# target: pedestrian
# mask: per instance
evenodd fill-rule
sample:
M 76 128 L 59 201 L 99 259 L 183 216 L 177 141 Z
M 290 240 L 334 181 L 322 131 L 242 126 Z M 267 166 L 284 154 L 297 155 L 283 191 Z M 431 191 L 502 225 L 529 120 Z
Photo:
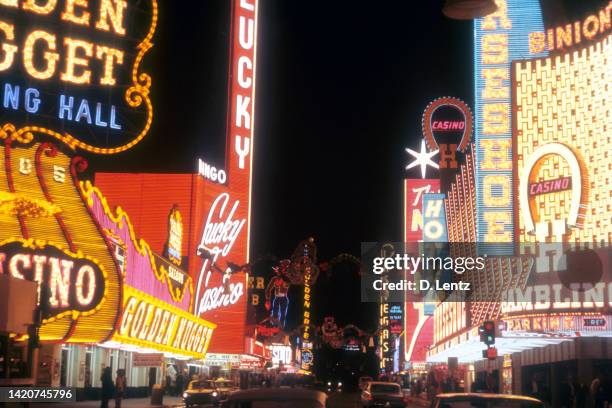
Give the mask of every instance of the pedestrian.
M 575 408 L 586 408 L 586 405 L 588 396 L 588 392 L 587 388 L 585 384 L 579 382 L 577 378 L 574 378 L 573 385 L 575 396 Z
M 113 397 L 114 391 L 114 385 L 113 385 L 111 369 L 110 367 L 105 367 L 103 371 L 100 379 L 102 384 L 101 399 L 101 408 L 108 408 L 108 401 Z
M 115 408 L 121 408 L 121 402 L 125 392 L 127 386 L 127 382 L 125 373 L 125 369 L 117 369 L 117 375 L 115 383 Z
M 559 388 L 559 399 L 561 404 L 561 408 L 573 408 L 575 400 L 575 391 L 572 379 L 569 375 L 566 381 L 562 382 Z
M 176 395 L 181 396 L 183 392 L 184 386 L 184 374 L 180 372 L 178 372 L 176 378 Z
M 595 377 L 591 383 L 590 388 L 591 400 L 592 398 L 594 408 L 604 408 L 604 397 L 605 393 L 603 387 L 602 379 L 602 375 L 600 374 Z

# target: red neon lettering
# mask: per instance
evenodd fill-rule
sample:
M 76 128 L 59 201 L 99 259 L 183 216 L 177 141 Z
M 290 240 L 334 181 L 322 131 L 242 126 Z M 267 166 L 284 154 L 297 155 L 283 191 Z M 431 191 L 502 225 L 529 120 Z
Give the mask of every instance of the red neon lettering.
M 437 131 L 446 131 L 459 130 L 463 130 L 465 126 L 465 122 L 463 121 L 433 121 L 432 126 L 432 130 Z

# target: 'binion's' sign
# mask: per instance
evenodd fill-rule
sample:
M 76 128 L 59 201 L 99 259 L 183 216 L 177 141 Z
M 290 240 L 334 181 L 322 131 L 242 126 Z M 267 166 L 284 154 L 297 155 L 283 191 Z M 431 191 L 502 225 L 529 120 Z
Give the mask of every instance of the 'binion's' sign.
M 0 124 L 12 123 L 16 133 L 40 132 L 56 138 L 70 146 L 101 154 L 113 154 L 129 149 L 147 135 L 152 120 L 153 110 L 149 95 L 152 78 L 140 69 L 144 55 L 152 46 L 151 42 L 157 22 L 157 0 L 136 1 L 120 0 L 0 0 Z

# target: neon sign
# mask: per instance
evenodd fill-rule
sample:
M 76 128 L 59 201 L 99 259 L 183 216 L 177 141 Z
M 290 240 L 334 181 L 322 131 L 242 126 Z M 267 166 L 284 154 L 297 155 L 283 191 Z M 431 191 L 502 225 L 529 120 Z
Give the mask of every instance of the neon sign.
M 423 197 L 429 193 L 440 193 L 440 179 L 404 179 L 404 241 L 407 245 L 407 251 L 411 250 L 410 243 L 423 242 Z M 426 361 L 426 347 L 431 346 L 432 335 L 431 331 L 432 319 L 425 312 L 423 302 L 406 301 L 405 307 L 404 328 L 405 335 L 404 348 L 404 361 Z M 403 277 L 408 280 L 414 280 L 414 276 L 406 270 Z
M 446 221 L 446 213 L 444 201 L 445 197 L 445 194 L 426 193 L 423 197 L 423 242 L 448 242 L 448 235 Z
M 249 260 L 253 151 L 254 139 L 257 29 L 257 0 L 232 0 L 229 86 L 230 90 L 226 145 L 227 159 L 222 171 L 227 177 L 225 184 L 220 184 L 221 170 L 216 168 L 216 181 L 212 181 L 212 173 L 209 167 L 210 178 L 197 177 L 195 181 L 196 194 L 195 225 L 191 230 L 189 257 L 199 257 L 189 264 L 190 273 L 197 283 L 195 312 L 206 320 L 223 323 L 216 331 L 209 350 L 216 353 L 245 353 L 247 299 L 246 288 L 248 277 L 246 271 Z
M 67 156 L 50 143 L 36 143 L 26 148 L 15 146 L 19 142 L 10 140 L 0 147 L 0 154 L 5 165 L 0 167 L 0 180 L 4 180 L 0 187 L 0 235 L 5 239 L 0 244 L 0 266 L 3 272 L 15 277 L 45 283 L 49 291 L 49 316 L 46 316 L 40 329 L 40 339 L 44 341 L 83 342 L 97 342 L 106 340 L 113 332 L 121 307 L 121 275 L 105 235 L 86 203 L 86 198 L 76 178 L 86 167 L 87 163 L 81 158 Z M 66 209 L 70 209 L 70 217 L 65 213 Z
M 167 254 L 170 261 L 177 265 L 182 264 L 182 252 L 183 230 L 183 219 L 177 205 L 174 205 L 171 211 L 168 220 L 168 245 Z
M 496 0 L 497 11 L 483 18 L 476 19 L 474 24 L 475 44 L 475 87 L 476 123 L 475 127 L 476 149 L 476 195 L 478 220 L 477 225 L 477 240 L 479 244 L 479 250 L 498 255 L 512 255 L 513 247 L 507 243 L 512 243 L 514 238 L 513 201 L 510 192 L 513 185 L 513 156 L 511 134 L 511 61 L 529 55 L 529 33 L 544 29 L 539 1 Z
M 222 169 L 218 169 L 214 166 L 210 165 L 202 160 L 203 159 L 198 159 L 198 174 L 203 177 L 213 182 L 217 182 L 220 184 L 225 184 L 227 180 L 227 176 L 226 172 Z
M 125 294 L 124 309 L 121 322 L 112 340 L 157 350 L 202 358 L 205 354 L 213 332 L 216 325 L 195 317 L 191 314 L 159 300 L 126 285 Z
M 39 285 L 39 298 L 40 296 L 40 285 L 44 282 L 49 290 L 49 296 L 45 303 L 49 305 L 50 315 L 44 318 L 49 319 L 68 312 L 72 313 L 75 318 L 81 313 L 90 314 L 99 308 L 105 294 L 105 279 L 106 275 L 103 268 L 97 260 L 63 250 L 51 244 L 39 246 L 24 240 L 20 240 L 3 244 L 0 248 L 0 273 L 6 273 L 15 278 L 36 281 Z
M 427 193 L 438 193 L 440 181 L 436 179 L 405 179 L 404 182 L 404 242 L 418 242 L 422 241 L 423 220 L 422 211 L 423 195 Z
M 557 50 L 561 50 L 581 44 L 583 38 L 588 41 L 595 39 L 598 36 L 609 32 L 612 27 L 611 17 L 612 5 L 611 1 L 607 6 L 603 8 L 597 13 L 591 14 L 582 20 L 575 21 L 575 22 L 547 29 L 546 33 L 542 32 L 536 32 L 530 33 L 529 40 L 529 49 L 531 53 L 540 53 L 546 50 L 550 51 Z
M 473 120 L 471 112 L 467 104 L 458 98 L 448 97 L 438 98 L 428 105 L 423 115 L 422 124 L 424 137 L 429 148 L 433 150 L 439 149 L 445 151 L 449 149 L 448 146 L 440 146 L 433 135 L 435 131 L 449 132 L 452 131 L 463 131 L 459 143 L 455 145 L 451 152 L 457 151 L 464 152 L 468 146 L 472 135 Z M 445 115 L 453 114 L 462 116 L 460 120 L 448 120 L 445 116 L 444 120 L 437 120 L 436 117 L 442 115 L 443 112 L 449 112 Z M 445 162 L 445 160 L 441 159 L 440 168 L 450 167 Z M 455 163 L 453 168 L 457 167 L 456 160 L 450 163 Z
M 33 131 L 39 131 L 70 146 L 101 154 L 113 154 L 129 149 L 145 137 L 151 125 L 153 110 L 149 94 L 151 83 L 151 77 L 142 71 L 140 66 L 146 53 L 152 46 L 151 42 L 157 23 L 157 1 L 153 0 L 142 2 L 119 0 L 67 1 L 65 7 L 60 8 L 57 1 L 7 0 L 0 2 L 0 48 L 3 52 L 0 57 L 0 96 L 1 120 L 8 123 L 28 125 L 15 130 L 15 137 L 22 137 Z M 143 16 L 147 18 L 140 22 L 132 16 Z
M 246 222 L 246 219 L 234 220 L 233 218 L 240 203 L 237 199 L 230 205 L 230 195 L 222 192 L 212 204 L 206 221 L 198 251 L 200 255 L 210 256 L 203 263 L 199 276 L 196 293 L 196 314 L 198 314 L 224 306 L 236 303 L 245 293 L 243 282 L 229 282 L 232 270 L 225 269 L 222 286 L 209 287 L 210 276 L 213 272 L 212 265 L 216 263 L 220 256 L 224 257 L 228 256 Z
M 465 121 L 459 121 L 451 120 L 439 121 L 437 120 L 432 122 L 432 131 L 450 131 L 463 130 L 465 127 Z
M 304 263 L 305 261 L 304 270 L 304 275 L 303 284 L 304 288 L 303 311 L 303 324 L 302 345 L 301 353 L 302 357 L 301 368 L 305 371 L 309 371 L 313 363 L 312 344 L 312 340 L 310 336 L 311 324 L 311 291 L 312 269 L 308 255 L 308 247 L 305 245 Z
M 609 243 L 609 232 L 610 218 L 605 197 L 609 197 L 610 185 L 597 180 L 608 180 L 612 175 L 609 165 L 609 144 L 599 136 L 608 133 L 607 125 L 611 112 L 607 102 L 610 98 L 609 84 L 612 79 L 606 64 L 612 51 L 612 34 L 596 43 L 585 46 L 583 50 L 555 58 L 551 57 L 535 60 L 516 62 L 513 67 L 516 79 L 513 84 L 515 88 L 515 143 L 517 151 L 516 175 L 518 182 L 514 191 L 518 197 L 519 215 L 516 220 L 521 242 L 562 242 Z M 555 103 L 549 111 L 542 102 L 550 99 L 567 100 L 568 104 Z M 538 262 L 538 273 L 549 269 L 545 262 Z M 592 106 L 601 106 L 593 111 Z
M 571 177 L 562 177 L 560 178 L 533 183 L 528 186 L 529 195 L 532 196 L 563 191 L 570 189 Z

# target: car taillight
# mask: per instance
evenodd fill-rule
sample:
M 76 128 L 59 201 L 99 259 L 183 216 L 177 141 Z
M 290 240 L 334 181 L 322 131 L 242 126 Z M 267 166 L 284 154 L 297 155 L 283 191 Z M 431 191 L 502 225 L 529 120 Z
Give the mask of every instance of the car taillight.
M 363 398 L 368 401 L 371 401 L 372 399 L 372 395 L 370 393 L 366 392 L 363 393 Z

